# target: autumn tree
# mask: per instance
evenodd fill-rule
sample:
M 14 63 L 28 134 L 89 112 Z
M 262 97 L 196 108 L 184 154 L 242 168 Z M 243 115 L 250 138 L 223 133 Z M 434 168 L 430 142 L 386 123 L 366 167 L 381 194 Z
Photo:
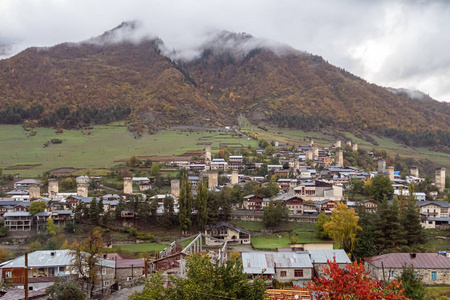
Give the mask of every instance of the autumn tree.
M 2 248 L 0 248 L 0 263 L 6 261 L 10 259 L 10 254 L 6 249 Z
M 316 279 L 307 285 L 307 289 L 310 293 L 315 295 L 315 299 L 320 300 L 338 300 L 342 299 L 363 300 L 381 299 L 386 300 L 404 300 L 408 299 L 403 293 L 404 290 L 401 287 L 401 282 L 393 281 L 386 284 L 371 277 L 368 271 L 366 272 L 365 267 L 363 263 L 354 262 L 350 264 L 347 264 L 345 268 L 341 268 L 335 261 L 328 261 L 324 270 L 325 276 Z
M 56 235 L 56 230 L 55 226 L 54 221 L 52 218 L 48 217 L 47 220 L 47 228 L 48 234 L 52 236 Z
M 29 205 L 28 210 L 32 215 L 34 215 L 40 212 L 44 212 L 47 207 L 45 201 L 34 201 Z
M 330 237 L 328 233 L 324 230 L 324 224 L 330 221 L 330 216 L 327 215 L 323 212 L 321 212 L 318 217 L 318 219 L 316 223 L 317 232 L 317 236 L 320 238 L 325 239 L 330 239 Z
M 343 202 L 339 202 L 336 209 L 332 213 L 330 220 L 324 224 L 324 229 L 329 235 L 333 239 L 340 244 L 340 248 L 344 250 L 349 253 L 353 250 L 358 232 L 362 229 L 358 224 L 359 217 L 355 216 L 355 212 L 353 209 L 349 209 Z
M 95 230 L 90 232 L 87 238 L 80 243 L 77 241 L 74 242 L 72 246 L 72 265 L 73 271 L 80 275 L 80 280 L 85 284 L 87 293 L 92 298 L 93 289 L 96 282 L 97 282 L 98 272 L 97 266 L 99 265 L 99 255 L 103 250 L 103 242 L 101 234 L 98 230 Z

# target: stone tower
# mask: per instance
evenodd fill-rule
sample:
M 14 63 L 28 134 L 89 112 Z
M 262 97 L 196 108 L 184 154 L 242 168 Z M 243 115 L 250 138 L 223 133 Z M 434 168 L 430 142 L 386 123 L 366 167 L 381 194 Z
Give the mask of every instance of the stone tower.
M 299 169 L 299 164 L 300 166 L 299 160 L 296 156 L 294 159 L 294 171 L 298 169 Z
M 439 190 L 439 192 L 443 192 L 445 188 L 445 183 L 446 169 L 442 167 L 443 168 L 437 168 L 435 171 L 435 178 L 436 186 Z
M 380 159 L 379 161 L 378 159 L 378 172 L 380 173 L 384 173 L 386 170 L 386 161 L 384 159 Z
M 389 166 L 388 168 L 387 175 L 392 182 L 394 182 L 394 166 Z
M 171 181 L 171 194 L 175 196 L 175 197 L 179 197 L 180 191 L 180 180 L 178 179 L 174 179 L 172 180 Z
M 218 186 L 218 173 L 216 172 L 208 172 L 208 189 L 215 188 Z
M 310 139 L 310 146 L 313 147 L 314 145 L 314 140 L 312 139 Z
M 305 153 L 305 159 L 308 160 L 312 161 L 313 159 L 313 152 L 311 150 L 307 150 Z
M 358 151 L 358 147 L 357 143 L 353 143 L 352 146 L 352 151 Z
M 124 194 L 131 194 L 133 193 L 133 189 L 132 178 L 130 177 L 125 177 L 123 178 L 124 182 Z
M 343 152 L 342 150 L 338 150 L 336 154 L 335 163 L 337 165 L 342 166 L 344 165 L 343 156 Z
M 342 143 L 341 140 L 337 140 L 339 141 L 336 141 L 335 146 L 337 148 L 341 148 L 342 147 Z
M 30 200 L 40 198 L 41 194 L 40 193 L 40 184 L 36 183 L 33 183 L 29 188 L 29 198 Z
M 232 170 L 231 179 L 231 185 L 233 185 L 233 186 L 239 183 L 239 181 L 238 170 L 234 169 Z
M 76 178 L 77 188 L 77 195 L 80 196 L 84 197 L 88 197 L 88 187 L 90 179 L 88 176 L 80 176 Z
M 419 175 L 419 170 L 417 166 L 413 166 L 410 168 L 410 172 L 411 176 L 417 177 L 418 179 Z
M 276 140 L 274 144 L 276 148 L 277 147 L 279 146 L 279 142 L 277 141 Z
M 347 145 L 351 147 L 352 146 L 352 142 L 351 141 L 347 141 L 346 144 Z
M 312 150 L 313 152 L 313 159 L 318 159 L 319 155 L 319 150 L 317 146 L 313 146 Z
M 207 164 L 211 162 L 211 145 L 205 145 L 205 161 Z
M 48 195 L 50 199 L 52 199 L 56 198 L 56 197 L 59 192 L 59 188 L 58 179 L 56 178 L 49 178 L 48 181 Z

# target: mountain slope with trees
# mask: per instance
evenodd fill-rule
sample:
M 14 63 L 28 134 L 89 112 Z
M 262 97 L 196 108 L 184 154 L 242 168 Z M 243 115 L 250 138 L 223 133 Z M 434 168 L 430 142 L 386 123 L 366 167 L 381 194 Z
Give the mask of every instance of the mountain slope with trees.
M 406 144 L 450 147 L 450 114 L 448 104 L 432 100 L 423 101 L 398 95 L 366 81 L 330 64 L 320 57 L 295 50 L 283 45 L 275 45 L 256 39 L 249 35 L 224 32 L 203 45 L 197 58 L 189 60 L 169 58 L 180 57 L 166 52 L 163 42 L 154 36 L 137 40 L 113 38 L 117 32 L 132 36 L 134 24 L 124 23 L 118 27 L 100 36 L 81 43 L 73 44 L 66 43 L 47 48 L 30 48 L 8 59 L 0 60 L 0 122 L 12 124 L 22 123 L 26 120 L 36 120 L 40 125 L 70 128 L 77 128 L 87 124 L 108 122 L 127 119 L 131 129 L 140 133 L 175 125 L 200 125 L 235 124 L 239 115 L 244 115 L 254 123 L 263 123 L 308 130 L 330 127 L 354 132 L 367 131 L 400 139 Z

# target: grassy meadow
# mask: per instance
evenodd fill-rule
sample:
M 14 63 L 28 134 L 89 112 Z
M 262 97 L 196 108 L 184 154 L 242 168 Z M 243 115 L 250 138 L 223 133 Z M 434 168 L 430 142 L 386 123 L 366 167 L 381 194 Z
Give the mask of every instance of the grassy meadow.
M 162 156 L 179 155 L 191 150 L 200 150 L 205 147 L 196 143 L 212 142 L 212 152 L 219 150 L 219 143 L 238 143 L 244 146 L 256 146 L 256 141 L 237 137 L 229 133 L 200 131 L 189 132 L 182 132 L 169 130 L 161 131 L 153 135 L 144 135 L 140 138 L 135 138 L 133 134 L 129 132 L 125 126 L 116 123 L 109 125 L 99 125 L 88 131 L 84 130 L 66 130 L 61 134 L 56 134 L 53 128 L 35 128 L 36 135 L 30 137 L 30 132 L 24 130 L 21 125 L 0 125 L 0 168 L 6 168 L 19 165 L 39 165 L 29 169 L 15 170 L 4 170 L 4 173 L 19 173 L 21 177 L 35 177 L 49 170 L 61 167 L 70 167 L 88 169 L 109 168 L 117 164 L 118 160 L 128 159 L 131 155 L 146 156 Z M 62 144 L 50 144 L 47 148 L 42 145 L 52 139 L 62 139 Z
M 61 134 L 57 134 L 53 128 L 36 128 L 34 137 L 20 125 L 0 125 L 0 168 L 4 169 L 22 165 L 34 165 L 30 168 L 4 170 L 4 173 L 19 173 L 21 177 L 35 177 L 49 170 L 62 167 L 71 167 L 85 169 L 90 169 L 90 175 L 105 175 L 108 169 L 133 155 L 142 156 L 166 156 L 179 155 L 192 150 L 200 150 L 204 148 L 203 143 L 212 143 L 212 152 L 216 151 L 225 144 L 236 144 L 244 146 L 257 146 L 257 141 L 242 137 L 235 136 L 233 133 L 200 131 L 186 132 L 171 130 L 164 130 L 152 135 L 146 134 L 139 138 L 135 138 L 120 121 L 111 124 L 94 126 L 92 130 L 66 130 Z M 334 138 L 319 132 L 307 132 L 282 128 L 275 128 L 271 127 L 266 131 L 246 122 L 241 128 L 243 132 L 256 132 L 260 138 L 270 141 L 275 140 L 293 145 L 309 143 L 309 138 L 313 138 L 317 145 L 326 146 L 334 143 Z M 402 156 L 418 159 L 428 158 L 438 165 L 443 166 L 450 169 L 450 154 L 434 152 L 424 148 L 406 148 L 390 139 L 372 136 L 379 143 L 377 147 L 348 133 L 343 133 L 349 138 L 358 143 L 361 148 L 368 149 L 385 149 L 392 156 L 398 153 Z M 53 139 L 62 139 L 62 144 L 49 144 L 46 148 L 43 144 Z

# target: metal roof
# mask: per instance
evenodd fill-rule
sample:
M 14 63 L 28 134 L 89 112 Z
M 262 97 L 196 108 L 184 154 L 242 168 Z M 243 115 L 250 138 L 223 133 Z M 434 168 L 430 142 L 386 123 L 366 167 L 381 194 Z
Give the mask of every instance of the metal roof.
M 326 264 L 328 260 L 333 261 L 334 261 L 334 258 L 338 264 L 351 263 L 350 259 L 346 253 L 343 249 L 338 249 L 334 250 L 307 250 L 310 254 L 311 260 L 315 263 L 317 263 Z
M 8 212 L 4 214 L 4 217 L 14 217 L 29 216 L 33 216 L 28 212 Z
M 373 265 L 378 268 L 381 268 L 383 263 L 384 268 L 403 268 L 403 266 L 414 266 L 415 269 L 450 269 L 450 259 L 445 256 L 434 253 L 391 253 L 388 254 L 371 257 L 365 259 L 366 262 Z
M 308 253 L 280 252 L 242 252 L 243 269 L 244 273 L 253 274 L 259 274 L 264 272 L 264 274 L 275 274 L 275 268 L 313 268 Z
M 73 259 L 72 250 L 45 250 L 43 251 L 36 251 L 28 254 L 28 263 L 29 267 L 43 267 L 60 266 L 64 266 L 71 265 Z M 9 262 L 2 265 L 1 268 L 23 268 L 25 263 L 25 256 L 21 256 Z M 115 266 L 114 261 L 107 260 L 103 259 L 99 259 L 98 265 L 114 268 Z

